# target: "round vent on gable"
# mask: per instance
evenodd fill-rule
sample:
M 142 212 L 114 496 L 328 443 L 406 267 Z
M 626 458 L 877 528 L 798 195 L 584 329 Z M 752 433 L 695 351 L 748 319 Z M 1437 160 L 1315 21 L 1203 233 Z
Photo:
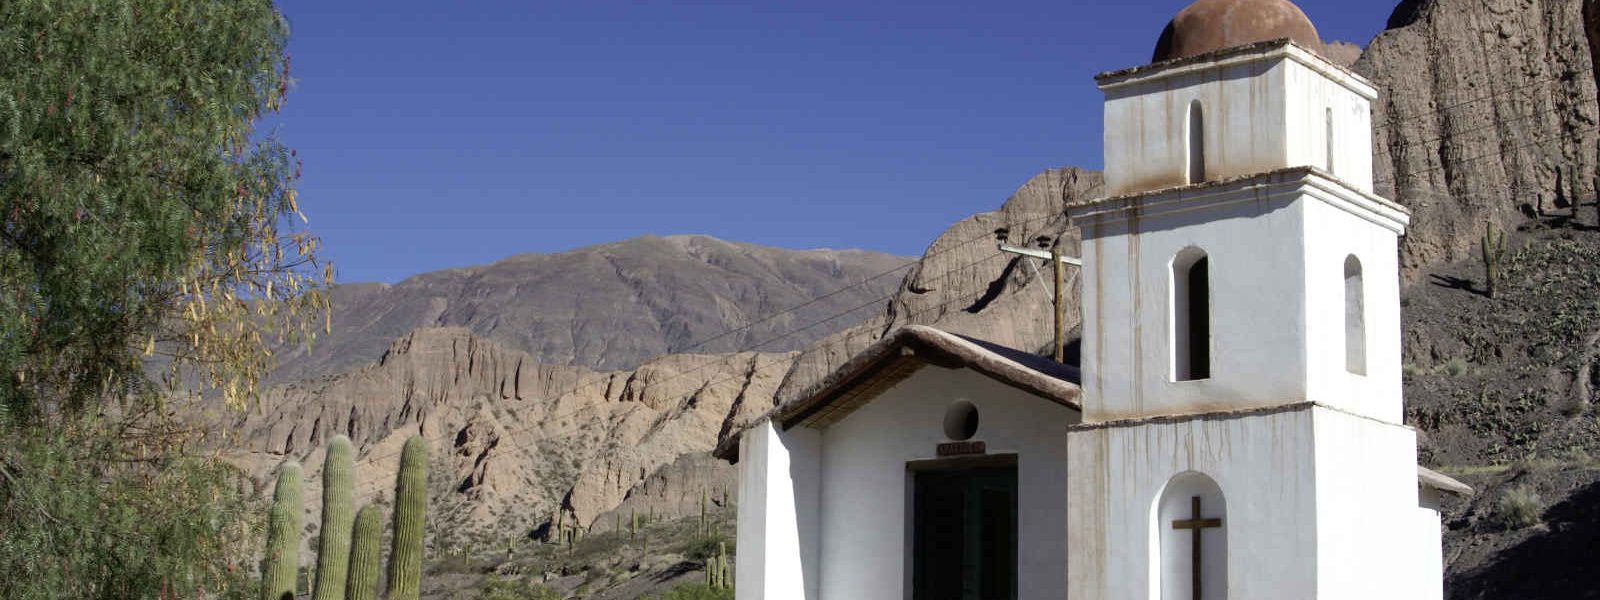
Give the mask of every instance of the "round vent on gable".
M 970 439 L 976 434 L 979 424 L 979 417 L 977 407 L 967 400 L 958 400 L 947 409 L 944 420 L 944 432 L 948 439 L 955 441 L 964 441 Z

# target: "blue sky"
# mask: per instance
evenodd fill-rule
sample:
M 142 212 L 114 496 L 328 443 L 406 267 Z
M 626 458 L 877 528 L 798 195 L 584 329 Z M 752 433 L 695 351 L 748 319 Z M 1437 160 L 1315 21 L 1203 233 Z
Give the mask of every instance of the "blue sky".
M 1000 204 L 1017 187 L 1045 167 L 1100 165 L 1100 96 L 1091 77 L 1098 72 L 1147 63 L 1160 29 L 1188 0 L 1097 2 L 1009 0 L 723 2 L 570 0 L 533 1 L 279 0 L 293 30 L 290 47 L 296 84 L 282 113 L 268 124 L 305 160 L 300 200 L 343 282 L 392 281 L 435 269 L 486 263 L 523 252 L 552 252 L 647 234 L 695 233 L 788 248 L 863 248 L 911 256 L 919 254 L 949 223 Z M 1365 44 L 1382 29 L 1395 0 L 1300 0 L 1323 37 Z

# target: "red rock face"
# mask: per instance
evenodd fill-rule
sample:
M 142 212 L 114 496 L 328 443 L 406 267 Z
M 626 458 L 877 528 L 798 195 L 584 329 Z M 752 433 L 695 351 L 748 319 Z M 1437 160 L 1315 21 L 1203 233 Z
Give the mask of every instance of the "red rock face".
M 1241 45 L 1287 38 L 1306 48 L 1320 52 L 1322 48 L 1321 39 L 1312 23 L 1298 7 L 1286 0 L 1199 0 L 1179 13 L 1166 28 L 1158 42 L 1152 61 L 1157 62 L 1190 57 Z

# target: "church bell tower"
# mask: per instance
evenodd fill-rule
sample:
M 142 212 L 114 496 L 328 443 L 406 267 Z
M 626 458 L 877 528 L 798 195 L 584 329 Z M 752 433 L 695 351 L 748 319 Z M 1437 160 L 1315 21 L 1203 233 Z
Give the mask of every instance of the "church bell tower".
M 1439 521 L 1419 495 L 1415 432 L 1402 423 L 1398 246 L 1410 213 L 1373 193 L 1371 111 L 1378 91 L 1363 78 L 1323 57 L 1313 24 L 1288 0 L 1200 0 L 1179 13 L 1162 34 L 1151 64 L 1098 75 L 1104 93 L 1106 198 L 1068 209 L 1083 238 L 1083 423 L 1069 430 L 1069 596 L 1075 600 L 1275 598 L 1441 598 Z

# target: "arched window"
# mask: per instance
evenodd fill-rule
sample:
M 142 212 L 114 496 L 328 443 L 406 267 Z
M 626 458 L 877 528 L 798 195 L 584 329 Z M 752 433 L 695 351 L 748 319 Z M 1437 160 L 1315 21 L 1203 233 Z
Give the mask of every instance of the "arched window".
M 1228 598 L 1228 558 L 1226 502 L 1220 487 L 1209 476 L 1196 472 L 1186 472 L 1172 478 L 1158 497 L 1151 515 L 1151 595 L 1162 600 L 1221 600 Z
M 1206 163 L 1204 149 L 1205 130 L 1202 105 L 1199 100 L 1194 100 L 1190 106 L 1187 121 L 1188 183 L 1195 184 L 1206 181 Z
M 1346 367 L 1348 372 L 1360 375 L 1366 375 L 1366 338 L 1364 304 L 1364 288 L 1361 262 L 1355 255 L 1349 255 L 1344 264 L 1344 310 Z
M 1211 316 L 1209 296 L 1209 259 L 1203 250 L 1191 247 L 1179 253 L 1173 260 L 1170 286 L 1171 292 L 1171 316 L 1172 378 L 1176 381 L 1205 379 L 1211 377 Z
M 1334 159 L 1336 151 L 1336 144 L 1333 108 L 1326 108 L 1326 164 L 1325 162 L 1326 171 L 1331 174 L 1334 172 Z

